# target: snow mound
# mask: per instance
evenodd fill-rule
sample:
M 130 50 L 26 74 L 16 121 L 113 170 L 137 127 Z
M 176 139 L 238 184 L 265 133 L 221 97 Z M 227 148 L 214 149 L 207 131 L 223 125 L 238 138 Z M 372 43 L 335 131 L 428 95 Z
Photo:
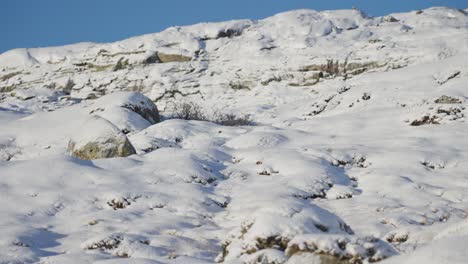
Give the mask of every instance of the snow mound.
M 460 264 L 465 263 L 468 258 L 468 253 L 466 250 L 466 244 L 468 241 L 468 236 L 456 236 L 454 237 L 437 240 L 426 246 L 421 247 L 411 254 L 407 254 L 388 259 L 387 261 L 382 262 L 382 264 L 394 264 L 398 263 L 405 264 L 414 264 L 425 263 L 429 264 L 448 263 Z
M 1 54 L 0 59 L 0 66 L 3 67 L 17 66 L 26 67 L 30 67 L 38 63 L 39 63 L 30 53 L 27 49 L 14 49 Z
M 105 111 L 109 107 L 113 107 L 118 106 L 129 110 L 139 115 L 144 119 L 148 121 L 150 124 L 154 124 L 160 121 L 159 112 L 155 104 L 147 97 L 140 93 L 134 92 L 115 92 L 94 101 L 93 104 L 96 108 L 91 111 Z

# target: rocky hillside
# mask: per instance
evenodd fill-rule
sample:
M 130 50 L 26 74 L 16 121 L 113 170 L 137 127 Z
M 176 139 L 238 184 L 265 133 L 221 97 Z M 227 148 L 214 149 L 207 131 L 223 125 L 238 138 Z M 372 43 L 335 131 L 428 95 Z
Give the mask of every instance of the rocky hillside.
M 380 261 L 387 263 L 464 263 L 468 255 L 459 245 L 468 243 L 468 147 L 466 118 L 468 102 L 468 9 L 432 8 L 423 10 L 371 18 L 357 10 L 322 11 L 300 10 L 283 13 L 261 20 L 242 20 L 169 28 L 164 31 L 107 44 L 83 43 L 60 47 L 10 50 L 0 56 L 0 263 L 127 263 L 129 257 L 132 263 L 362 263 Z M 184 104 L 193 106 L 205 116 L 245 116 L 249 123 L 210 122 L 210 117 L 195 121 L 177 119 Z

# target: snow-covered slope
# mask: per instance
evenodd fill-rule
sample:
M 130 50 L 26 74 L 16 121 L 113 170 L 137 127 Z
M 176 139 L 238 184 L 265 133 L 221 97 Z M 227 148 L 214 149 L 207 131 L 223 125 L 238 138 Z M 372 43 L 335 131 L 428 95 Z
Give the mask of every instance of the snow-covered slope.
M 461 245 L 467 243 L 468 175 L 467 105 L 468 61 L 468 15 L 466 11 L 446 8 L 431 8 L 424 10 L 372 18 L 356 10 L 323 11 L 300 10 L 283 13 L 259 21 L 245 20 L 170 28 L 165 31 L 107 44 L 83 43 L 61 47 L 11 50 L 0 55 L 0 255 L 0 263 L 235 263 L 355 263 L 384 260 L 393 263 L 463 263 L 467 256 Z M 94 114 L 106 119 L 122 131 L 137 153 L 131 156 L 85 161 L 67 155 L 67 146 L 71 138 L 100 138 L 99 129 L 85 122 Z M 170 119 L 175 106 L 183 102 L 197 103 L 208 113 L 219 112 L 251 115 L 252 126 L 229 127 L 208 122 Z M 149 97 L 157 106 L 138 93 L 114 93 L 118 91 L 137 91 Z M 163 122 L 156 116 L 159 108 Z

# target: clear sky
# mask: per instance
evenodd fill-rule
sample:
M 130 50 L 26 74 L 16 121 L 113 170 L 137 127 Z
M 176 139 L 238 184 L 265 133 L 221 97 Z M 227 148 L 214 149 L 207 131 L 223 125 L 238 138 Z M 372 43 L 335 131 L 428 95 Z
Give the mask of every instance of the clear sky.
M 302 8 L 321 10 L 359 8 L 371 16 L 377 16 L 395 12 L 400 12 L 421 9 L 433 6 L 447 6 L 457 8 L 468 8 L 468 0 L 230 0 L 83 0 L 1 0 L 0 7 L 0 53 L 13 48 L 26 47 L 54 46 L 86 41 L 101 42 L 109 42 L 143 34 L 158 32 L 170 26 L 194 24 L 199 22 L 218 21 L 246 18 L 257 19 L 264 18 L 279 12 Z

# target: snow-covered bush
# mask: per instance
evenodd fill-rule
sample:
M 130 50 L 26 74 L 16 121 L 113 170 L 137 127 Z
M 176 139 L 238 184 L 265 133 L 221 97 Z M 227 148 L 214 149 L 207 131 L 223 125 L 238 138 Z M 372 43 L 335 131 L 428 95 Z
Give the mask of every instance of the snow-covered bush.
M 185 102 L 175 106 L 173 117 L 177 119 L 190 120 L 204 121 L 211 122 L 221 125 L 226 126 L 244 126 L 251 125 L 252 123 L 250 116 L 246 114 L 223 113 L 215 110 L 213 114 L 209 114 L 199 105 L 195 103 L 191 102 Z
M 206 115 L 202 110 L 200 106 L 192 102 L 188 102 L 190 103 L 184 103 L 176 105 L 174 111 L 174 118 L 179 119 L 187 120 L 208 121 L 207 119 L 208 119 Z

